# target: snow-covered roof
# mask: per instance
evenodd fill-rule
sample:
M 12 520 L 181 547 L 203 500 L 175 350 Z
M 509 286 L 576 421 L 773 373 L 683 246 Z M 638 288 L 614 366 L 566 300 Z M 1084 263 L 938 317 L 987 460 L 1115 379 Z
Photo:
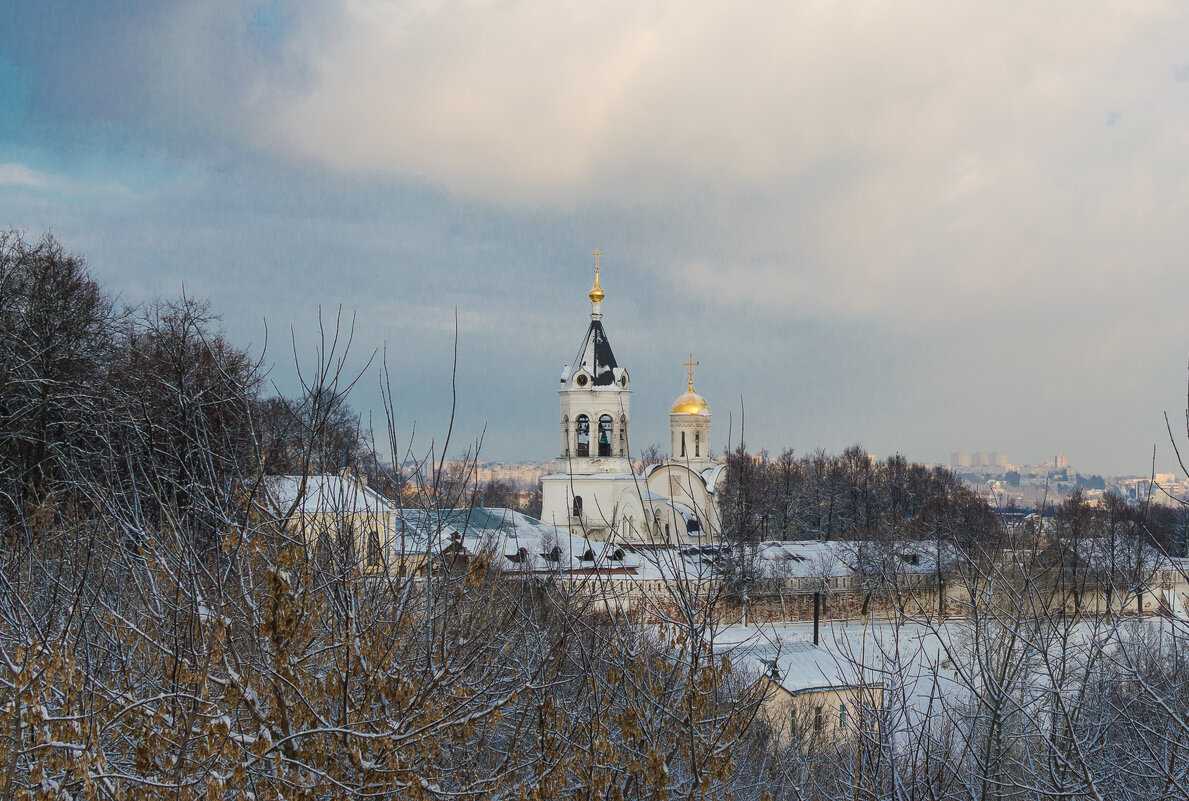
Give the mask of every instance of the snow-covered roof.
M 583 482 L 594 480 L 599 481 L 632 481 L 640 477 L 627 473 L 602 473 L 582 474 L 556 473 L 542 476 L 540 480 L 579 480 Z M 643 483 L 641 482 L 641 488 L 643 491 Z
M 728 465 L 723 464 L 719 464 L 705 470 L 701 474 L 703 479 L 709 492 L 714 493 L 716 489 L 717 482 Z
M 851 575 L 854 571 L 851 566 L 852 559 L 848 542 L 802 541 L 768 541 L 759 543 L 756 548 L 761 574 L 794 577 L 838 577 Z
M 1081 564 L 1093 570 L 1102 571 L 1111 571 L 1175 569 L 1176 563 L 1140 537 L 1123 535 L 1118 536 L 1086 537 L 1077 540 L 1061 539 L 1057 544 L 1078 554 Z
M 858 686 L 861 680 L 868 687 L 879 683 L 875 677 L 861 670 L 858 665 L 839 658 L 838 654 L 826 648 L 807 642 L 794 642 L 781 643 L 780 648 L 770 656 L 756 656 L 756 668 L 789 692 L 795 694 L 824 689 L 838 689 Z
M 379 513 L 387 510 L 387 501 L 376 492 L 367 488 L 353 478 L 336 475 L 279 475 L 264 477 L 263 484 L 266 496 L 276 510 L 287 513 L 291 507 L 295 513 L 305 516 L 329 516 Z
M 571 533 L 511 509 L 479 506 L 473 508 L 445 510 L 402 510 L 398 513 L 397 536 L 394 547 L 405 547 L 405 553 L 439 553 L 452 544 L 458 544 L 473 556 L 481 553 L 501 557 L 495 561 L 505 572 L 545 572 L 599 569 L 635 569 L 639 564 L 639 557 L 614 545 L 592 542 L 583 536 Z

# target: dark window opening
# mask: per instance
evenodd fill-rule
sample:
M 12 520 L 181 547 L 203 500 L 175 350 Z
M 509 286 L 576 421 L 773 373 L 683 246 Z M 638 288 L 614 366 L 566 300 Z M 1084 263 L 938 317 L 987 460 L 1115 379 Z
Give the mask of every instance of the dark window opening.
M 588 457 L 590 454 L 590 421 L 588 416 L 584 414 L 576 417 L 576 429 L 577 441 L 576 452 L 578 457 Z
M 700 432 L 695 432 L 695 457 L 700 457 Z
M 817 706 L 814 710 L 814 719 L 813 726 L 815 731 L 821 731 L 823 727 L 823 710 L 821 706 Z
M 608 415 L 603 415 L 599 418 L 598 429 L 598 456 L 611 456 L 611 440 L 612 418 Z
M 561 551 L 559 546 L 556 545 L 549 551 L 541 555 L 547 561 L 554 563 L 560 562 Z
M 615 561 L 622 561 L 625 554 L 622 548 L 616 548 L 611 555 L 611 559 Z
M 379 534 L 377 530 L 373 530 L 368 533 L 366 558 L 368 567 L 376 568 L 381 566 L 382 560 L 382 555 Z
M 684 431 L 682 431 L 681 434 L 680 457 L 686 457 L 686 435 Z
M 345 555 L 347 562 L 354 564 L 357 553 L 355 539 L 355 528 L 353 522 L 346 522 L 340 529 L 338 535 L 338 546 L 341 552 Z
M 700 522 L 697 518 L 687 521 L 687 531 L 691 533 L 700 532 Z
M 583 507 L 583 500 L 581 496 L 575 496 L 573 500 L 572 509 L 572 516 L 579 517 L 582 515 Z

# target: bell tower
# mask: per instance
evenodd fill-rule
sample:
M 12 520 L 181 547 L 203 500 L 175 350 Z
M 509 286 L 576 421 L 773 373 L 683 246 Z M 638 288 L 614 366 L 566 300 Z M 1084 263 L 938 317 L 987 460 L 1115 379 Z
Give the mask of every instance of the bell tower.
M 569 472 L 577 474 L 602 473 L 631 473 L 628 455 L 628 435 L 630 396 L 628 372 L 617 363 L 602 322 L 602 303 L 606 296 L 600 282 L 600 258 L 604 254 L 596 247 L 594 283 L 588 294 L 591 305 L 590 322 L 578 353 L 572 363 L 563 366 L 559 388 L 561 441 L 559 458 L 569 465 Z
M 711 409 L 706 400 L 694 390 L 694 370 L 700 363 L 694 361 L 691 353 L 688 361 L 683 366 L 687 368 L 688 382 L 687 391 L 676 399 L 670 411 L 671 448 L 670 457 L 672 461 L 698 468 L 712 463 L 710 444 Z

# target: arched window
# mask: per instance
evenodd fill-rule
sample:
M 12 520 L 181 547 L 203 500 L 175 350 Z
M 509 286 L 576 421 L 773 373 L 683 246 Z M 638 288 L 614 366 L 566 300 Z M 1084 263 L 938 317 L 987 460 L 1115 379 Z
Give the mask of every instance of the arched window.
M 575 422 L 576 432 L 576 455 L 579 457 L 588 457 L 590 454 L 590 421 L 588 415 L 582 414 L 577 417 Z
M 324 567 L 330 564 L 333 557 L 333 544 L 330 533 L 327 529 L 321 527 L 317 534 L 316 545 L 316 557 L 319 563 Z
M 372 530 L 368 533 L 367 542 L 367 551 L 366 555 L 367 565 L 370 568 L 377 568 L 381 566 L 382 562 L 382 554 L 379 534 L 377 530 Z
M 611 439 L 612 419 L 610 415 L 604 414 L 599 418 L 598 431 L 598 456 L 611 456 Z
M 700 457 L 700 432 L 695 432 L 695 458 Z
M 568 415 L 564 415 L 562 421 L 562 435 L 563 439 L 562 446 L 562 454 L 565 458 L 570 456 L 571 448 L 569 430 L 569 419 Z
M 581 496 L 576 496 L 573 498 L 572 511 L 572 515 L 579 518 L 582 514 L 583 506 L 583 500 Z
M 686 433 L 682 430 L 681 434 L 680 457 L 686 457 Z

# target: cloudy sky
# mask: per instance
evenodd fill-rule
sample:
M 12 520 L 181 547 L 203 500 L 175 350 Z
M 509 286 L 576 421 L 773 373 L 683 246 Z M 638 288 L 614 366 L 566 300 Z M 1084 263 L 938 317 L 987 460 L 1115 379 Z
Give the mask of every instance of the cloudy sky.
M 548 458 L 556 452 L 556 377 L 585 332 L 593 248 L 604 250 L 605 321 L 618 358 L 632 373 L 634 443 L 667 440 L 667 406 L 681 390 L 687 353 L 701 361 L 697 385 L 714 407 L 714 439 L 738 438 L 743 407 L 750 447 L 804 451 L 860 443 L 875 454 L 946 463 L 951 451 L 1005 450 L 1013 462 L 1042 462 L 1061 450 L 1084 472 L 1140 473 L 1172 466 L 1163 412 L 1184 436 L 1189 316 L 1189 8 L 1182 2 L 1077 3 L 755 2 L 230 2 L 88 4 L 0 0 L 0 227 L 52 232 L 126 303 L 181 293 L 209 297 L 235 342 L 265 353 L 280 391 L 294 391 L 293 353 L 311 360 L 319 318 L 354 315 L 356 367 L 379 348 L 391 370 L 402 438 L 416 421 L 419 442 L 446 428 L 455 308 L 458 316 L 459 431 L 474 438 L 486 427 L 485 458 L 507 460 Z M 365 413 L 379 407 L 373 366 L 353 399 Z

